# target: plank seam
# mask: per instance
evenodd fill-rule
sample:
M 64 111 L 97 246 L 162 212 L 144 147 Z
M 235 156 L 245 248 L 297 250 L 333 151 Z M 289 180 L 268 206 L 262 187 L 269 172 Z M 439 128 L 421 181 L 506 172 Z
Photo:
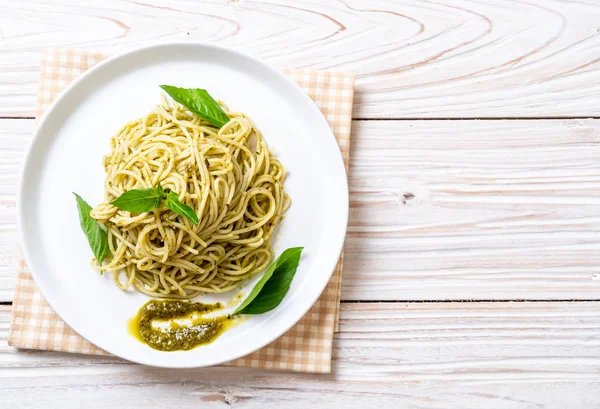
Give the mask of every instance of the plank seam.
M 497 299 L 477 299 L 467 300 L 462 299 L 458 300 L 342 300 L 341 303 L 351 304 L 368 303 L 499 303 L 522 302 L 538 303 L 561 302 L 600 302 L 600 299 L 509 299 L 505 300 Z
M 563 116 L 559 117 L 453 117 L 449 118 L 439 117 L 428 117 L 424 118 L 416 117 L 388 118 L 352 118 L 353 121 L 472 121 L 525 121 L 548 120 L 589 120 L 600 119 L 600 116 Z
M 388 117 L 376 118 L 352 118 L 353 121 L 472 121 L 524 121 L 547 120 L 591 120 L 600 119 L 600 116 L 562 116 L 560 117 L 453 117 L 449 118 L 445 117 L 428 117 L 424 118 L 420 117 L 410 117 L 392 118 Z M 32 120 L 36 118 L 33 116 L 0 116 L 0 120 Z
M 441 303 L 562 303 L 595 302 L 600 302 L 600 299 L 512 299 L 508 300 L 486 299 L 480 300 L 341 300 L 341 303 L 346 304 L 354 304 L 367 303 L 371 304 L 375 303 L 384 304 L 408 304 Z M 9 301 L 0 301 L 0 306 L 11 306 L 13 302 Z

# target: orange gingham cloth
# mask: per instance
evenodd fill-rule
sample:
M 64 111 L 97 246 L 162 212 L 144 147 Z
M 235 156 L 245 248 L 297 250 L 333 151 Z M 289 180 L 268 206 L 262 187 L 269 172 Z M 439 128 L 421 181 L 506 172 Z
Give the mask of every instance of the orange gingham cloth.
M 304 317 L 292 328 L 280 338 L 263 348 L 247 356 L 224 364 L 231 366 L 287 370 L 300 372 L 329 373 L 331 369 L 332 339 L 338 324 L 342 269 L 341 256 L 332 278 L 319 299 Z M 65 324 L 51 308 L 40 293 L 22 257 L 19 262 L 8 343 L 16 348 L 47 350 L 99 355 L 109 355 L 86 340 Z M 285 69 L 285 74 L 299 85 L 315 102 L 327 119 L 338 141 L 347 169 L 349 160 L 351 119 L 354 87 L 354 74 L 322 71 L 295 70 Z M 41 75 L 37 114 L 38 119 L 64 88 L 86 70 L 108 56 L 102 54 L 63 49 L 44 50 L 41 66 Z

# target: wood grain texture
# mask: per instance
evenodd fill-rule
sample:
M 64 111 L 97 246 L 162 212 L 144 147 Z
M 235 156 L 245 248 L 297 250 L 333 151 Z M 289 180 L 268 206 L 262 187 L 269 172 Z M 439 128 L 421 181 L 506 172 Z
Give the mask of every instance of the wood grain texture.
M 346 267 L 344 273 L 344 299 L 512 299 L 599 299 L 600 290 L 600 243 L 600 120 L 541 121 L 383 121 L 354 123 L 350 173 L 351 209 L 346 245 Z
M 354 118 L 421 118 L 600 117 L 597 95 L 600 91 L 600 3 L 590 0 L 516 0 L 504 3 L 485 0 L 332 0 L 278 1 L 106 0 L 102 2 L 71 0 L 0 0 L 0 117 L 30 117 L 34 115 L 42 48 L 69 47 L 113 53 L 162 41 L 196 40 L 224 45 L 248 52 L 278 67 L 344 70 L 357 72 Z M 344 300 L 553 299 L 600 299 L 600 121 L 594 120 L 483 121 L 433 121 L 355 121 L 350 174 L 351 206 L 343 286 Z M 600 302 L 342 303 L 340 329 L 334 343 L 333 374 L 320 376 L 226 368 L 171 370 L 143 367 L 114 358 L 15 350 L 6 343 L 11 306 L 0 305 L 0 390 L 3 407 L 104 408 L 117 406 L 143 408 L 343 408 L 476 409 L 588 409 L 600 407 Z M 0 301 L 11 301 L 18 248 L 15 207 L 18 173 L 33 127 L 33 120 L 0 119 Z
M 573 299 L 600 299 L 600 135 L 600 120 L 537 120 L 533 121 L 354 121 L 350 173 L 351 207 L 346 246 L 342 299 L 348 300 Z M 0 130 L 0 216 L 0 301 L 11 301 L 18 248 L 15 221 L 16 185 L 24 151 L 33 129 L 33 120 L 2 120 Z
M 130 1 L 106 0 L 101 3 L 76 0 L 55 1 L 51 0 L 0 0 L 0 66 L 0 116 L 34 116 L 41 50 L 46 47 L 71 47 L 113 53 L 162 41 L 195 40 L 224 45 L 253 54 L 278 67 L 344 70 L 358 73 L 354 116 L 362 118 L 527 117 L 600 116 L 597 96 L 600 91 L 600 3 L 594 1 L 520 0 L 499 3 L 472 0 L 404 1 L 319 0 L 301 1 L 202 1 L 178 0 Z
M 12 301 L 17 264 L 20 250 L 16 222 L 16 199 L 19 176 L 25 153 L 34 128 L 33 120 L 10 120 L 2 119 L 0 123 L 0 301 Z
M 248 370 L 239 368 L 211 368 L 199 370 L 168 370 L 138 366 L 117 359 L 28 351 L 17 352 L 6 345 L 8 307 L 0 307 L 0 381 L 3 404 L 7 407 L 35 407 L 105 408 L 119 403 L 126 407 L 147 408 L 210 408 L 229 407 L 252 408 L 324 408 L 328 407 L 363 408 L 377 407 L 482 409 L 499 408 L 589 409 L 600 406 L 600 312 L 598 303 L 579 302 L 574 303 L 486 303 L 346 304 L 342 306 L 340 329 L 334 343 L 334 373 L 326 376 Z

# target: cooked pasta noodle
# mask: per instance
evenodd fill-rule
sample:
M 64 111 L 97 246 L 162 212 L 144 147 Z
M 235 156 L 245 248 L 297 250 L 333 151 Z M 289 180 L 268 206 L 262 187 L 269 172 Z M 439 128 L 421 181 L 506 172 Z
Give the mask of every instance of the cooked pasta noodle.
M 107 227 L 111 258 L 98 270 L 112 272 L 116 286 L 124 290 L 131 287 L 152 297 L 192 298 L 201 293 L 218 293 L 235 289 L 241 282 L 267 267 L 272 260 L 271 241 L 274 230 L 291 202 L 284 190 L 285 171 L 280 162 L 272 156 L 261 134 L 245 114 L 229 112 L 224 104 L 220 103 L 231 120 L 220 129 L 193 114 L 179 103 L 168 101 L 163 95 L 162 103 L 146 116 L 126 124 L 111 140 L 111 153 L 104 158 L 105 176 L 105 201 L 92 210 L 91 216 Z M 109 203 L 128 190 L 154 187 L 158 184 L 179 194 L 179 201 L 193 207 L 200 221 L 195 226 L 185 217 L 172 212 L 163 204 L 151 212 L 135 214 L 120 209 Z

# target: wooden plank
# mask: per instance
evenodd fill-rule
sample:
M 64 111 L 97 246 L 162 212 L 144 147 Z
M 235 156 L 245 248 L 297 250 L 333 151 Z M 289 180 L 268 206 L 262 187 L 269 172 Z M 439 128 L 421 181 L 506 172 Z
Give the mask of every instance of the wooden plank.
M 16 222 L 16 200 L 18 179 L 27 146 L 34 128 L 33 120 L 12 120 L 2 119 L 0 123 L 0 243 L 0 301 L 11 301 L 13 296 L 14 280 L 19 254 L 19 245 Z
M 346 246 L 343 299 L 398 299 L 403 300 L 456 299 L 597 299 L 600 288 L 598 269 L 600 262 L 600 120 L 540 120 L 536 121 L 397 121 L 354 122 L 350 176 L 351 210 Z
M 351 212 L 345 251 L 346 259 L 343 283 L 343 300 L 598 299 L 600 292 L 600 243 L 600 120 L 537 120 L 531 121 L 354 121 L 350 174 Z M 33 120 L 0 120 L 0 227 L 0 301 L 11 301 L 16 260 L 18 256 L 15 202 L 17 175 L 29 136 L 33 129 Z
M 0 0 L 0 94 L 0 116 L 34 116 L 41 49 L 48 47 L 69 47 L 113 53 L 162 41 L 198 40 L 228 46 L 253 54 L 278 67 L 344 70 L 358 73 L 355 118 L 526 117 L 600 116 L 600 105 L 596 103 L 600 87 L 598 20 L 600 16 L 600 3 L 551 0 L 518 0 L 500 4 L 484 1 L 439 0 L 435 2 L 411 0 L 401 2 L 346 0 L 192 2 L 188 0 L 127 1 L 107 0 L 95 6 L 75 0 L 18 1 Z
M 436 303 L 346 304 L 342 306 L 340 332 L 334 341 L 334 372 L 323 376 L 250 370 L 237 368 L 210 368 L 199 370 L 169 370 L 137 366 L 117 359 L 31 351 L 17 352 L 6 345 L 7 307 L 0 307 L 0 379 L 5 407 L 24 406 L 78 408 L 104 408 L 108 402 L 120 402 L 140 408 L 173 407 L 181 408 L 212 407 L 278 408 L 335 407 L 360 408 L 373 407 L 434 408 L 504 408 L 587 409 L 600 406 L 600 303 L 587 302 L 567 303 Z

